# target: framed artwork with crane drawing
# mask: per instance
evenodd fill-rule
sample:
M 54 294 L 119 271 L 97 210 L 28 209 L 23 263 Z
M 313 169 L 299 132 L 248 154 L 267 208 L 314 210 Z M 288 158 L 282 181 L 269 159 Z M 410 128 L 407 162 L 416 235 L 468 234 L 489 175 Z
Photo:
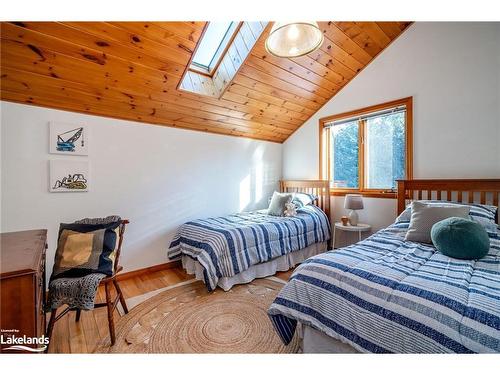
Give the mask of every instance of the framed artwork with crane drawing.
M 49 124 L 49 152 L 52 154 L 81 155 L 88 155 L 88 145 L 89 139 L 88 128 L 86 125 L 57 122 L 51 122 Z

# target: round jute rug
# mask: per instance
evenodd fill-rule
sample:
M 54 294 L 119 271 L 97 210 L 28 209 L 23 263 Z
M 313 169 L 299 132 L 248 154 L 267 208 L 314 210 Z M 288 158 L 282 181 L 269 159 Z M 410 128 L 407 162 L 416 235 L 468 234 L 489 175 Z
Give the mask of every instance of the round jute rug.
M 214 292 L 208 293 L 204 284 L 198 281 L 164 291 L 134 307 L 128 314 L 120 318 L 116 326 L 116 343 L 111 348 L 109 338 L 100 343 L 95 352 L 100 353 L 297 353 L 299 346 L 297 335 L 287 347 L 280 340 L 267 315 L 267 309 L 283 286 L 281 282 L 270 279 L 258 279 L 249 284 L 235 286 L 228 293 L 218 289 Z

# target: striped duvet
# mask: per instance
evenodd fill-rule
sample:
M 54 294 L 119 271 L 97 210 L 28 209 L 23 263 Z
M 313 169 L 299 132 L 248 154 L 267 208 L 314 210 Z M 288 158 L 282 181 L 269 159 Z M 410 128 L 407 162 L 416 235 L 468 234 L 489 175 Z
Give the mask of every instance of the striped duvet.
M 445 353 L 500 352 L 500 239 L 498 229 L 489 232 L 491 246 L 489 254 L 480 260 L 474 261 L 458 260 L 442 255 L 431 246 L 402 240 L 410 223 L 400 221 L 357 244 L 310 258 L 297 269 L 269 309 L 269 315 L 279 335 L 285 343 L 290 343 L 298 321 L 352 346 L 362 352 L 385 353 Z
M 297 210 L 297 216 L 291 217 L 279 217 L 267 215 L 264 211 L 247 212 L 223 217 L 196 220 L 185 223 L 179 229 L 171 243 L 168 252 L 168 257 L 173 260 L 183 255 L 190 256 L 201 264 L 204 270 L 204 281 L 209 291 L 216 289 L 219 278 L 234 276 L 254 265 L 268 261 L 291 252 L 302 249 L 312 244 L 326 241 L 330 239 L 330 230 L 329 223 L 325 214 L 319 207 L 309 205 Z

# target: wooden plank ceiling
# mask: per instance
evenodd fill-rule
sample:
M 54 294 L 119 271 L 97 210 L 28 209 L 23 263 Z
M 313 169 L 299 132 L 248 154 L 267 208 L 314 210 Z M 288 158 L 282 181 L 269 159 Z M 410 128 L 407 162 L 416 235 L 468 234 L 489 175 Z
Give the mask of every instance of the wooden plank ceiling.
M 326 38 L 320 49 L 306 56 L 292 59 L 277 58 L 267 53 L 263 45 L 270 29 L 265 30 L 227 89 L 220 99 L 179 91 L 177 87 L 205 26 L 204 22 L 3 22 L 1 26 L 1 99 L 9 101 L 135 121 L 278 142 L 283 142 L 314 113 L 408 27 L 409 22 L 318 22 Z

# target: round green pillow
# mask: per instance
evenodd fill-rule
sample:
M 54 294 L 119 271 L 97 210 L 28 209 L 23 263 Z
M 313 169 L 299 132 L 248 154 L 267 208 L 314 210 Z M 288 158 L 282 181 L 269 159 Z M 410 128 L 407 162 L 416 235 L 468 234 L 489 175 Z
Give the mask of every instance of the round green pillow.
M 490 246 L 489 237 L 484 227 L 479 223 L 475 221 L 456 217 L 451 217 L 438 222 L 432 226 L 431 233 L 431 239 L 436 248 L 443 254 L 453 258 L 464 259 L 469 260 L 482 258 L 488 253 Z

